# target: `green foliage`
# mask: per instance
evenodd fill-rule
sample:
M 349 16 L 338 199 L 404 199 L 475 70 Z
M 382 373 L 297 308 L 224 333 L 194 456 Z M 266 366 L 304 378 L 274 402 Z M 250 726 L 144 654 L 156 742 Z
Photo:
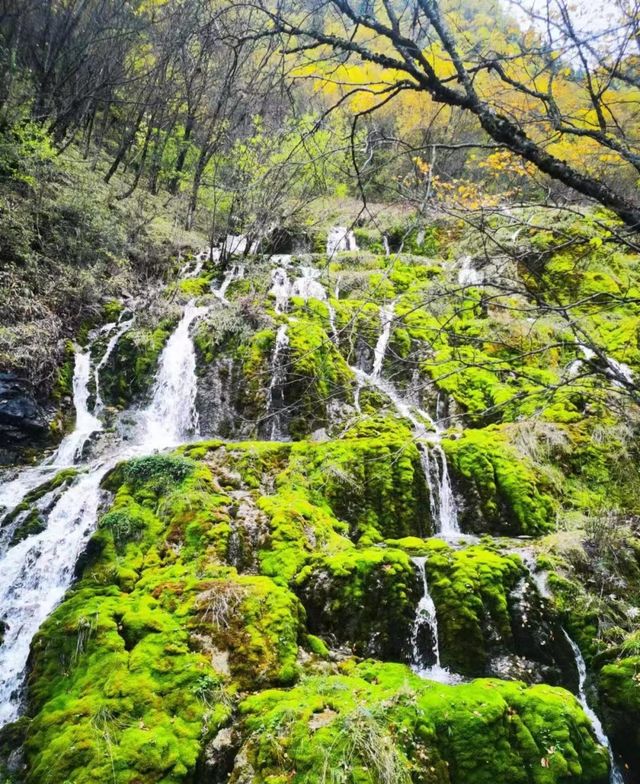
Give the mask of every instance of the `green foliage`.
M 52 163 L 56 156 L 56 150 L 49 135 L 42 126 L 34 122 L 23 122 L 9 126 L 4 123 L 0 124 L 0 178 L 5 181 L 9 179 L 30 187 L 38 185 L 41 177 L 46 177 L 52 170 Z
M 416 780 L 430 784 L 488 784 L 495 782 L 550 784 L 567 780 L 603 784 L 607 779 L 607 754 L 593 741 L 589 723 L 576 701 L 564 691 L 545 686 L 526 687 L 522 684 L 484 680 L 453 687 L 422 681 L 401 665 L 365 663 L 346 675 L 310 678 L 291 691 L 270 691 L 247 698 L 240 707 L 248 737 L 243 750 L 250 765 L 254 783 L 287 780 L 317 784 L 383 784 Z

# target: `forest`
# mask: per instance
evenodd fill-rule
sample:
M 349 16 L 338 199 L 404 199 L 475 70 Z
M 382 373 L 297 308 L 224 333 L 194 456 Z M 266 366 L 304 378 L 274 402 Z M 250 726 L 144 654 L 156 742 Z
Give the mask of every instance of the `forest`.
M 640 1 L 615 0 L 601 8 L 582 0 L 0 0 L 0 784 L 640 784 Z

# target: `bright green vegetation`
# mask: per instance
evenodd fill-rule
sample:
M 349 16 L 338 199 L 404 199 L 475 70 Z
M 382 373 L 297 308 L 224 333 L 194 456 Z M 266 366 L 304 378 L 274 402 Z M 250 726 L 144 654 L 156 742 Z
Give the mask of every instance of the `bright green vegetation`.
M 176 323 L 176 318 L 166 318 L 153 328 L 135 327 L 122 336 L 118 344 L 118 350 L 114 353 L 102 376 L 101 383 L 101 393 L 106 403 L 123 408 L 147 391 L 155 373 L 159 356 Z
M 478 532 L 486 530 L 515 534 L 539 534 L 552 527 L 554 520 L 554 506 L 552 498 L 545 492 L 544 481 L 525 460 L 521 459 L 498 428 L 494 426 L 477 430 L 468 429 L 459 439 L 444 441 L 444 447 L 464 497 L 470 499 L 477 499 L 477 503 L 470 502 L 467 512 L 462 517 L 463 530 Z
M 194 327 L 202 431 L 207 433 L 207 409 L 230 408 L 220 439 L 187 444 L 172 454 L 141 458 L 119 466 L 104 481 L 113 497 L 82 560 L 80 578 L 34 640 L 28 718 L 3 732 L 0 745 L 25 743 L 28 784 L 58 782 L 298 784 L 605 784 L 608 756 L 595 742 L 588 720 L 570 692 L 576 688 L 575 661 L 562 629 L 578 642 L 590 669 L 590 698 L 627 764 L 639 766 L 637 609 L 640 605 L 640 553 L 634 528 L 640 497 L 635 414 L 620 406 L 620 389 L 595 368 L 574 381 L 566 369 L 583 356 L 564 320 L 548 312 L 528 322 L 508 315 L 532 304 L 521 291 L 509 292 L 496 307 L 479 286 L 458 287 L 451 265 L 465 253 L 477 254 L 476 239 L 457 228 L 435 226 L 419 237 L 408 234 L 401 254 L 381 255 L 378 229 L 360 228 L 361 250 L 327 260 L 317 236 L 313 253 L 294 260 L 289 276 L 295 280 L 297 263 L 320 268 L 330 301 L 292 299 L 288 313 L 276 313 L 270 292 L 271 268 L 264 259 L 228 289 L 229 304 L 219 303 L 207 292 L 219 273 L 208 263 L 199 277 L 168 285 L 118 345 L 100 383 L 106 402 L 121 408 L 144 397 L 183 304 L 193 297 L 212 308 Z M 577 246 L 555 253 L 541 232 L 521 237 L 547 264 L 519 272 L 538 296 L 574 297 L 635 291 L 637 273 L 630 255 L 593 244 L 591 229 L 568 225 Z M 430 538 L 437 530 L 420 452 L 434 435 L 424 411 L 442 417 L 442 439 L 463 531 L 483 538 L 459 543 Z M 472 681 L 452 686 L 420 679 L 408 668 L 416 609 L 423 592 L 414 557 L 422 555 L 437 616 L 441 664 Z M 606 310 L 585 305 L 577 310 L 583 327 L 604 341 L 608 354 L 640 373 L 635 305 L 623 302 Z M 394 301 L 394 318 L 382 374 L 425 426 L 421 436 L 384 391 L 366 383 L 358 390 L 353 365 L 370 373 L 383 310 Z M 283 393 L 287 442 L 259 440 L 269 435 L 268 402 L 276 333 L 287 325 Z M 541 597 L 524 558 L 548 574 L 549 597 Z M 217 396 L 222 381 L 234 387 L 224 401 Z M 62 366 L 60 385 L 69 387 L 69 367 Z M 38 520 L 25 517 L 24 536 Z M 23 512 L 39 499 L 28 497 Z
M 400 665 L 367 663 L 348 669 L 348 674 L 329 677 L 312 677 L 291 691 L 271 690 L 240 703 L 240 712 L 249 735 L 243 749 L 245 781 L 278 784 L 288 781 L 309 783 L 332 782 L 379 784 L 422 782 L 430 784 L 488 784 L 492 782 L 537 783 L 567 781 L 603 783 L 607 779 L 607 756 L 591 740 L 588 723 L 574 698 L 563 691 L 545 686 L 525 688 L 522 684 L 480 680 L 468 685 L 449 687 L 422 681 Z
M 323 782 L 326 769 L 348 782 L 563 782 L 605 782 L 607 762 L 574 698 L 563 689 L 494 681 L 447 687 L 420 680 L 404 665 L 358 664 L 355 655 L 407 661 L 406 645 L 421 587 L 408 554 L 424 552 L 441 627 L 441 646 L 459 671 L 478 672 L 499 631 L 504 651 L 517 647 L 510 630 L 510 591 L 525 574 L 519 558 L 481 544 L 458 551 L 441 542 L 421 540 L 412 520 L 417 473 L 410 454 L 405 465 L 396 459 L 402 428 L 389 423 L 376 434 L 354 431 L 349 438 L 327 443 L 210 442 L 184 447 L 178 455 L 141 458 L 117 467 L 105 480 L 115 497 L 91 542 L 80 580 L 37 635 L 29 684 L 31 722 L 23 726 L 30 782 L 58 781 L 190 782 L 202 763 L 203 750 L 231 720 L 241 745 L 234 774 L 252 782 Z M 357 493 L 363 517 L 347 518 Z M 340 671 L 329 662 L 337 645 L 342 647 Z M 238 557 L 238 541 L 253 559 Z M 385 547 L 371 545 L 393 537 Z M 245 690 L 262 692 L 245 699 Z M 396 523 L 407 512 L 405 526 Z

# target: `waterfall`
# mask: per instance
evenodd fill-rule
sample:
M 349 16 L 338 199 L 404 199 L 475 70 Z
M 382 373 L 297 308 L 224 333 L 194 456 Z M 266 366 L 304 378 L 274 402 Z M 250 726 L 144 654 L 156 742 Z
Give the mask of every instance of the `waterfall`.
M 339 335 L 336 324 L 336 313 L 335 309 L 329 300 L 327 298 L 327 303 L 332 341 L 337 345 L 339 344 Z M 340 278 L 337 276 L 334 289 L 334 298 L 338 301 L 340 293 Z
M 184 437 L 197 432 L 197 414 L 195 406 L 197 386 L 195 349 L 190 334 L 190 328 L 193 322 L 208 311 L 207 307 L 196 307 L 192 299 L 185 307 L 182 317 L 176 329 L 167 342 L 160 357 L 158 370 L 154 384 L 151 402 L 143 417 L 144 427 L 143 444 L 150 450 L 161 449 L 179 444 Z
M 311 299 L 326 300 L 327 296 L 324 286 L 318 280 L 322 271 L 308 266 L 302 266 L 300 269 L 301 276 L 294 281 L 291 291 L 292 296 L 296 296 L 306 300 Z
M 223 303 L 228 305 L 229 303 L 226 297 L 226 293 L 232 282 L 242 279 L 244 276 L 245 269 L 243 265 L 237 264 L 233 264 L 225 273 L 222 281 L 220 285 L 217 289 L 212 287 L 212 293 Z
M 0 524 L 4 514 L 10 512 L 20 504 L 27 494 L 52 477 L 60 469 L 74 464 L 82 455 L 82 449 L 90 436 L 94 433 L 102 429 L 102 422 L 88 410 L 90 367 L 90 349 L 76 351 L 74 360 L 73 391 L 73 399 L 75 410 L 75 423 L 73 431 L 63 438 L 54 454 L 44 459 L 40 465 L 24 469 L 13 479 L 0 486 Z M 114 328 L 116 324 L 109 324 L 100 332 L 107 333 Z
M 624 784 L 624 779 L 622 774 L 616 763 L 608 736 L 606 734 L 599 718 L 595 712 L 589 705 L 586 693 L 586 682 L 587 674 L 586 663 L 579 647 L 564 628 L 563 633 L 573 652 L 574 657 L 578 674 L 579 687 L 578 688 L 578 698 L 584 712 L 590 721 L 595 736 L 599 743 L 606 748 L 609 756 L 610 764 L 610 784 Z
M 374 360 L 372 374 L 372 379 L 377 379 L 381 376 L 383 364 L 390 337 L 394 315 L 395 301 L 390 304 L 381 308 L 380 314 L 382 325 L 382 330 L 375 347 L 374 352 Z
M 381 392 L 391 401 L 398 414 L 410 422 L 419 445 L 421 463 L 430 497 L 430 512 L 438 534 L 444 537 L 461 535 L 455 498 L 452 487 L 445 453 L 440 444 L 442 429 L 438 421 L 434 422 L 427 412 L 411 404 L 398 393 L 392 384 L 382 377 L 382 370 L 391 332 L 394 314 L 394 302 L 381 310 L 382 330 L 375 347 L 373 369 L 370 375 L 357 367 L 351 367 L 356 379 L 356 387 L 354 395 L 354 404 L 356 411 L 360 414 L 360 392 L 363 386 L 369 385 Z M 437 410 L 439 416 L 442 402 L 438 401 Z
M 386 234 L 382 235 L 383 246 L 385 254 L 386 257 L 390 256 L 390 248 L 388 238 Z
M 436 608 L 429 589 L 426 571 L 426 557 L 413 557 L 412 560 L 421 579 L 423 589 L 423 593 L 416 610 L 416 614 L 411 631 L 411 669 L 421 677 L 446 683 L 452 683 L 459 682 L 460 678 L 441 666 L 438 632 L 438 628 Z
M 335 309 L 331 303 L 327 299 L 327 305 L 329 318 L 329 322 L 331 334 L 331 339 L 334 344 L 338 345 L 339 341 L 339 334 L 337 329 L 336 320 L 336 313 Z
M 118 325 L 117 323 L 113 325 L 116 330 L 109 340 L 104 353 L 94 370 L 95 398 L 94 411 L 94 415 L 101 413 L 104 408 L 104 404 L 100 392 L 100 374 L 106 365 L 111 355 L 120 339 L 134 324 L 134 316 L 130 319 L 122 322 Z
M 461 286 L 478 286 L 484 284 L 484 274 L 473 266 L 473 261 L 471 256 L 466 256 L 458 261 L 459 267 L 457 276 L 458 284 Z
M 359 249 L 353 231 L 341 226 L 335 226 L 328 232 L 326 252 L 330 258 L 336 253 L 342 251 L 355 251 Z
M 635 384 L 632 369 L 626 364 L 619 361 L 612 357 L 606 356 L 605 359 L 607 367 L 603 371 L 612 379 L 615 386 L 623 386 L 615 377 L 622 377 L 627 384 Z M 591 348 L 583 344 L 578 343 L 577 346 L 585 358 L 587 362 L 598 358 L 596 354 Z M 569 367 L 569 374 L 574 376 L 579 368 L 581 361 L 576 359 Z
M 610 761 L 610 771 L 609 784 L 624 784 L 624 778 L 615 761 L 609 739 L 605 732 L 600 720 L 596 713 L 590 706 L 587 698 L 586 689 L 587 672 L 586 663 L 579 647 L 563 627 L 562 632 L 572 651 L 578 676 L 578 699 L 584 712 L 591 724 L 595 736 L 598 742 L 607 749 Z M 546 572 L 538 570 L 535 555 L 530 551 L 512 550 L 519 555 L 526 569 L 534 583 L 541 597 L 545 599 L 550 599 Z
M 271 419 L 270 440 L 276 441 L 284 438 L 282 418 L 282 410 L 284 406 L 284 392 L 283 388 L 287 378 L 287 359 L 286 355 L 289 342 L 286 325 L 281 325 L 277 331 L 271 365 L 271 380 L 268 388 L 267 403 L 267 412 Z
M 272 275 L 272 285 L 269 294 L 275 298 L 275 311 L 278 315 L 287 312 L 291 290 L 291 286 L 286 269 L 283 265 L 273 270 Z
M 76 351 L 73 381 L 73 398 L 76 416 L 74 430 L 63 439 L 51 460 L 51 466 L 62 467 L 73 465 L 81 455 L 84 445 L 93 433 L 102 429 L 102 422 L 89 411 L 88 405 L 89 393 L 88 387 L 90 376 L 90 349 Z
M 110 463 L 81 476 L 59 499 L 49 514 L 45 530 L 22 541 L 7 551 L 0 563 L 2 586 L 0 590 L 0 617 L 6 624 L 3 644 L 0 648 L 0 726 L 17 718 L 20 706 L 24 672 L 32 639 L 41 624 L 60 601 L 71 583 L 76 562 L 95 526 L 100 496 L 100 482 Z
M 190 325 L 207 310 L 196 307 L 192 301 L 187 304 L 182 317 L 160 356 L 151 402 L 142 415 L 143 427 L 134 432 L 132 441 L 117 444 L 101 457 L 89 463 L 79 465 L 80 473 L 67 488 L 44 495 L 38 505 L 46 521 L 46 529 L 5 549 L 0 555 L 0 572 L 3 581 L 0 590 L 0 621 L 5 625 L 4 640 L 0 648 L 0 726 L 17 718 L 21 705 L 25 669 L 32 639 L 41 624 L 61 600 L 71 584 L 76 563 L 96 525 L 102 493 L 100 483 L 105 474 L 119 461 L 142 455 L 154 449 L 173 446 L 197 430 L 195 355 L 193 343 L 189 335 Z M 88 431 L 101 428 L 101 423 L 87 411 L 87 387 L 90 369 L 89 351 L 77 353 L 74 380 L 74 401 L 76 405 L 76 430 L 63 441 L 53 461 L 45 461 L 40 467 L 27 469 L 12 481 L 0 488 L 0 503 L 9 510 L 71 458 L 79 456 Z
M 203 268 L 206 261 L 210 260 L 216 263 L 220 260 L 221 252 L 219 248 L 211 246 L 202 250 L 192 259 L 185 264 L 180 274 L 181 279 L 194 278 L 199 276 Z

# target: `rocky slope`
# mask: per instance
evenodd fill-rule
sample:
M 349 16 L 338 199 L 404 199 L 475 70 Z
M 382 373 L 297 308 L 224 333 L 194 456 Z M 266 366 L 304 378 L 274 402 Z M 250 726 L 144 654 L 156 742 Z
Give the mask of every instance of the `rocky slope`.
M 297 255 L 220 258 L 205 251 L 184 265 L 180 278 L 144 303 L 112 307 L 110 328 L 94 327 L 76 353 L 73 377 L 76 427 L 44 463 L 4 478 L 0 557 L 7 587 L 0 596 L 4 639 L 0 652 L 5 779 L 24 782 L 156 782 L 500 784 L 635 782 L 640 774 L 640 642 L 640 553 L 636 525 L 638 511 L 637 416 L 614 370 L 633 380 L 640 367 L 637 258 L 620 248 L 599 245 L 585 222 L 571 223 L 576 242 L 556 251 L 542 229 L 519 234 L 519 262 L 496 255 L 488 265 L 474 236 L 449 223 L 409 235 L 402 250 L 386 255 L 383 237 L 372 229 L 317 237 Z M 582 328 L 606 346 L 603 356 L 592 357 L 562 316 L 534 309 L 543 295 L 557 303 L 570 296 Z

